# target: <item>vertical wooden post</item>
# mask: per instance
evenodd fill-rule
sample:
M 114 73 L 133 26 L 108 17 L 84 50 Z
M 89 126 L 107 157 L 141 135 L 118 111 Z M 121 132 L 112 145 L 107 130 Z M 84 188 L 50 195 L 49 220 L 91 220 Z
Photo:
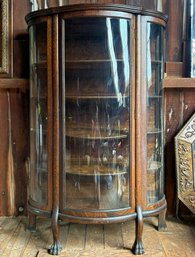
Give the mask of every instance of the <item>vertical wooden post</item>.
M 58 224 L 59 208 L 59 85 L 58 54 L 58 15 L 53 16 L 53 114 L 54 112 L 53 121 L 53 175 L 53 197 L 52 220 L 53 243 L 50 249 L 50 254 L 54 255 L 58 255 L 62 249 L 59 240 L 59 228 Z

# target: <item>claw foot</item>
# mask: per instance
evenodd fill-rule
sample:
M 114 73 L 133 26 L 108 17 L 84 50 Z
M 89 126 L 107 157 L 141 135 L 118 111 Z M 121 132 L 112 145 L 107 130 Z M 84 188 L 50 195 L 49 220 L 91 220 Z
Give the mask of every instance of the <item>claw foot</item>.
M 36 227 L 32 226 L 28 226 L 26 229 L 26 231 L 28 231 L 34 233 L 36 232 Z
M 168 230 L 166 224 L 166 223 L 162 224 L 159 224 L 158 227 L 158 231 L 163 232 L 167 231 Z
M 54 242 L 49 250 L 49 253 L 52 255 L 59 255 L 62 249 L 61 244 L 59 242 L 55 242 L 55 244 Z
M 167 227 L 165 219 L 165 215 L 161 215 L 163 214 L 159 215 L 158 226 L 158 231 L 165 232 L 163 231 L 167 231 Z
M 139 255 L 144 254 L 144 249 L 142 241 L 138 240 L 136 240 L 133 246 L 132 250 L 135 255 Z

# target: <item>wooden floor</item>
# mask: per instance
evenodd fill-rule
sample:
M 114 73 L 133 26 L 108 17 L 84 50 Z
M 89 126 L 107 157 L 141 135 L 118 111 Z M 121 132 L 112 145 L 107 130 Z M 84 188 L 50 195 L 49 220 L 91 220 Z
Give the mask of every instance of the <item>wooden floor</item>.
M 103 225 L 89 225 L 69 224 L 62 221 L 60 225 L 61 229 L 61 241 L 63 248 L 63 250 L 60 256 L 73 257 L 84 257 L 88 256 L 93 257 L 124 257 L 133 256 L 130 250 L 134 241 L 134 221 L 124 223 Z M 37 224 L 37 232 L 31 233 L 25 230 L 28 221 L 26 217 L 6 218 L 0 217 L 0 256 L 3 257 L 29 257 L 42 257 L 51 256 L 47 254 L 47 250 L 52 242 L 50 220 L 41 218 L 38 219 Z M 167 220 L 168 230 L 165 232 L 158 232 L 155 227 L 157 223 L 157 218 L 150 218 L 145 220 L 143 241 L 144 240 L 145 253 L 144 256 L 169 257 L 195 257 L 195 222 L 188 223 L 180 222 L 174 218 L 170 218 Z

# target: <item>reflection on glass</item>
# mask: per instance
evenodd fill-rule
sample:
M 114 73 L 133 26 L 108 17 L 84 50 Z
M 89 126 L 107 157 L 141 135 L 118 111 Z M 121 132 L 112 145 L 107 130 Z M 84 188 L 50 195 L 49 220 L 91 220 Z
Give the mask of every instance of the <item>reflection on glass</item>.
M 163 75 L 163 54 L 162 50 L 163 36 L 163 27 L 157 24 L 148 23 L 147 28 L 147 198 L 148 204 L 155 203 L 163 197 L 163 132 L 162 107 L 163 105 L 162 83 Z
M 47 44 L 47 22 L 40 24 L 32 26 L 30 30 L 32 40 L 30 45 L 31 61 L 31 79 L 30 106 L 31 115 L 30 126 L 30 149 L 31 153 L 30 168 L 30 194 L 32 199 L 37 202 L 42 203 L 47 203 L 47 184 L 48 180 L 47 165 L 47 85 L 47 68 L 46 64 L 47 52 L 45 45 Z
M 76 209 L 109 209 L 126 207 L 130 206 L 129 192 L 130 166 L 129 152 L 130 124 L 129 114 L 130 110 L 130 21 L 123 19 L 99 18 L 83 18 L 79 19 L 72 19 L 66 20 L 65 33 L 66 37 L 64 63 L 65 61 L 65 117 L 65 163 L 64 184 L 65 188 L 64 197 L 64 207 Z

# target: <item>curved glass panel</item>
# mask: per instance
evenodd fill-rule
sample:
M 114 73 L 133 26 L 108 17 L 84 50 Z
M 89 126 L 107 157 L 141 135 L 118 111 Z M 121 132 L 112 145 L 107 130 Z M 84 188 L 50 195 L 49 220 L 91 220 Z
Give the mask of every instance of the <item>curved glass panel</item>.
M 30 157 L 31 155 L 30 164 L 30 195 L 33 200 L 39 203 L 46 204 L 47 202 L 48 175 L 47 166 L 47 115 L 47 49 L 47 23 L 45 22 L 30 27 L 30 56 L 31 63 L 30 66 L 31 75 L 30 96 L 30 110 L 31 114 L 30 127 Z
M 162 198 L 164 194 L 164 186 L 163 163 L 163 108 L 163 93 L 162 82 L 164 73 L 163 66 L 164 68 L 163 43 L 163 38 L 164 28 L 160 25 L 148 22 L 147 27 L 147 200 L 149 205 L 156 202 Z
M 65 26 L 64 31 L 65 39 L 65 53 L 63 57 L 65 79 L 63 86 L 65 90 L 64 114 L 65 118 L 64 137 L 64 174 L 63 179 L 64 191 L 63 204 L 64 208 L 83 209 L 89 210 L 100 209 L 109 209 L 127 207 L 131 206 L 129 197 L 130 193 L 129 184 L 131 174 L 130 167 L 130 117 L 131 95 L 130 91 L 131 81 L 130 20 L 110 18 L 92 18 L 78 18 L 65 20 Z

